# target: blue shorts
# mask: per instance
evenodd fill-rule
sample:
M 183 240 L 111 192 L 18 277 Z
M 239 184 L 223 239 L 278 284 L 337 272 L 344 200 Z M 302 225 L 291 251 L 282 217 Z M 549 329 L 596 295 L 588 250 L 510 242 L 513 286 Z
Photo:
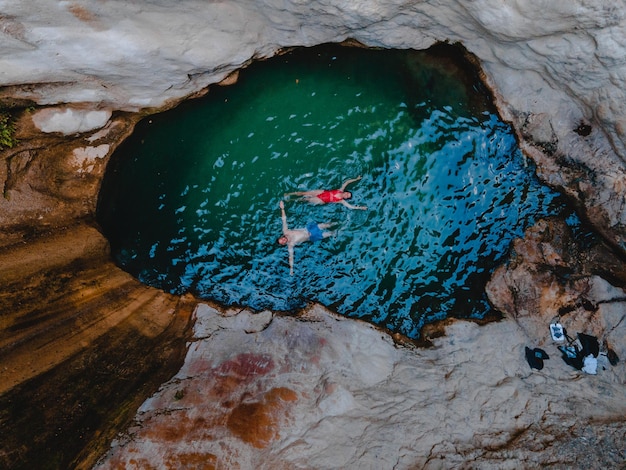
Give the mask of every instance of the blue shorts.
M 306 230 L 309 232 L 311 241 L 319 241 L 323 239 L 324 238 L 322 230 L 321 230 L 316 222 L 309 222 L 306 226 Z

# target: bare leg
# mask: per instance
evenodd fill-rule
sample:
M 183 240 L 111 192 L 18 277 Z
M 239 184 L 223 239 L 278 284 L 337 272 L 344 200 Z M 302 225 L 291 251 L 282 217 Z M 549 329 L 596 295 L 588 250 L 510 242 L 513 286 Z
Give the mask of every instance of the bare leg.
M 304 198 L 309 204 L 316 205 L 321 205 L 326 204 L 322 200 L 315 196 L 305 196 Z
M 315 197 L 324 191 L 322 190 L 311 190 L 309 191 L 302 191 L 287 193 L 284 194 L 284 197 L 294 196 L 311 197 Z

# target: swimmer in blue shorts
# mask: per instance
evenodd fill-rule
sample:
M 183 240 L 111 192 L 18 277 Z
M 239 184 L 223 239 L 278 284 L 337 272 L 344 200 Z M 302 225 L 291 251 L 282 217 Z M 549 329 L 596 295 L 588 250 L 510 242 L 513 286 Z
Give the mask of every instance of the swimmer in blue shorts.
M 294 275 L 294 246 L 307 241 L 319 241 L 334 235 L 335 232 L 325 230 L 335 224 L 330 223 L 323 223 L 319 224 L 314 222 L 309 222 L 305 228 L 295 229 L 289 229 L 288 227 L 286 215 L 284 207 L 284 202 L 281 200 L 279 204 L 281 212 L 283 235 L 278 239 L 278 243 L 287 246 L 289 255 L 290 274 Z

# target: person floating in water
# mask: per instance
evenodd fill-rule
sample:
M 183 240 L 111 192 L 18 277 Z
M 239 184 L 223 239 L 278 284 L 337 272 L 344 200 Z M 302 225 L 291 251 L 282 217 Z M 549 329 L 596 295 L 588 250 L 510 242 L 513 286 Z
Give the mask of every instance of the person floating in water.
M 306 191 L 287 193 L 284 195 L 285 197 L 294 196 L 299 196 L 306 200 L 309 203 L 316 205 L 331 203 L 340 203 L 350 209 L 366 210 L 367 206 L 355 206 L 347 202 L 346 199 L 350 199 L 352 197 L 352 193 L 344 190 L 348 185 L 361 179 L 361 175 L 356 178 L 346 180 L 339 189 L 331 190 L 322 190 L 322 189 Z
M 287 246 L 289 255 L 290 276 L 294 274 L 294 246 L 307 241 L 319 241 L 335 234 L 331 231 L 324 231 L 334 225 L 333 223 L 323 223 L 319 224 L 315 222 L 309 222 L 305 228 L 293 229 L 288 229 L 287 219 L 282 199 L 279 204 L 281 210 L 282 226 L 283 235 L 277 240 L 279 244 Z

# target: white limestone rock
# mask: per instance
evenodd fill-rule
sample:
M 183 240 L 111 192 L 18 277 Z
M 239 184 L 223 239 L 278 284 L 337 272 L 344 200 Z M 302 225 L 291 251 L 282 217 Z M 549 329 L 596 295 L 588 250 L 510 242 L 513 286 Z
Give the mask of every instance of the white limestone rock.
M 524 150 L 541 164 L 543 177 L 551 184 L 562 186 L 566 192 L 586 201 L 589 217 L 616 243 L 626 247 L 626 191 L 621 183 L 626 177 L 626 3 L 603 0 L 531 0 L 503 2 L 499 0 L 418 2 L 403 0 L 351 1 L 325 0 L 229 0 L 218 2 L 190 0 L 174 5 L 160 1 L 141 0 L 132 2 L 88 0 L 80 2 L 46 0 L 43 4 L 8 0 L 0 3 L 0 87 L 7 86 L 5 93 L 15 98 L 31 99 L 41 105 L 76 103 L 130 111 L 164 106 L 220 81 L 254 59 L 271 56 L 283 47 L 307 46 L 353 38 L 369 46 L 425 49 L 437 41 L 460 42 L 480 59 L 487 80 L 492 87 L 504 118 L 511 121 L 520 134 L 528 116 L 543 115 L 554 134 L 556 153 L 547 158 L 530 142 L 523 143 Z M 588 169 L 594 176 L 593 185 L 559 171 L 557 155 Z M 591 135 L 581 136 L 572 131 L 582 122 L 591 125 Z M 50 123 L 51 128 L 65 133 L 73 129 Z
M 90 173 L 94 171 L 98 159 L 101 160 L 108 155 L 111 146 L 107 144 L 102 144 L 98 146 L 83 147 L 74 149 L 73 154 L 73 163 L 78 173 Z
M 101 110 L 79 109 L 68 107 L 51 107 L 37 111 L 32 114 L 32 120 L 36 127 L 45 133 L 60 133 L 64 135 L 69 135 L 91 131 L 103 128 L 108 123 L 112 113 L 111 110 Z

